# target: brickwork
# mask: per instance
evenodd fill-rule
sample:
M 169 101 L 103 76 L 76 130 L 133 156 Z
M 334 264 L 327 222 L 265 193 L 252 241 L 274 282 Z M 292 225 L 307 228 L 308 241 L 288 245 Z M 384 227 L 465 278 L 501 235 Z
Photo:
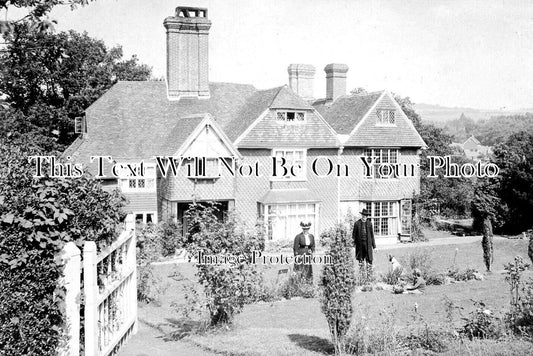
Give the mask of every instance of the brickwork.
M 212 22 L 205 17 L 183 17 L 182 14 L 176 14 L 176 16 L 165 19 L 164 24 L 167 31 L 167 76 L 168 94 L 169 98 L 178 99 L 183 96 L 209 97 L 208 62 L 208 33 Z

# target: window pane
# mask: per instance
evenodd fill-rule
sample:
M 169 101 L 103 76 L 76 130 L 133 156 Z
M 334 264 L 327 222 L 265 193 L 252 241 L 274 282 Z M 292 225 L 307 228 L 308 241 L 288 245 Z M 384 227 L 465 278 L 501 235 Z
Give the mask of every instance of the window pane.
M 286 158 L 288 162 L 292 162 L 293 160 L 293 151 L 287 151 L 285 154 L 285 158 Z
M 285 112 L 277 112 L 277 120 L 284 121 L 285 119 Z
M 145 188 L 145 180 L 143 179 L 138 179 L 138 188 Z
M 295 113 L 293 112 L 288 112 L 286 113 L 287 117 L 287 121 L 289 122 L 293 122 L 295 119 Z
M 373 216 L 377 216 L 376 217 L 380 216 L 381 208 L 381 206 L 379 202 L 375 203 L 374 204 L 374 211 Z
M 395 122 L 395 113 L 394 111 L 390 111 L 389 114 L 389 122 L 390 124 L 394 124 Z
M 300 121 L 304 121 L 305 117 L 305 114 L 302 112 L 298 112 L 297 115 L 297 120 Z
M 132 179 L 130 179 L 129 182 L 129 188 L 136 188 L 136 180 Z
M 155 186 L 155 179 L 153 178 L 149 178 L 151 179 L 146 179 L 146 188 L 151 189 L 153 189 Z
M 381 220 L 381 234 L 384 235 L 389 235 L 389 229 L 388 218 L 384 218 L 382 219 Z

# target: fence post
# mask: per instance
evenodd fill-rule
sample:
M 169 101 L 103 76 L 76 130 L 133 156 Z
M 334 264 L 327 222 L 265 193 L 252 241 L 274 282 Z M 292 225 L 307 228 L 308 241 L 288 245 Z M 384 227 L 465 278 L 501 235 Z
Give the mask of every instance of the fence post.
M 80 281 L 81 261 L 80 251 L 73 242 L 68 242 L 63 248 L 60 255 L 63 266 L 63 271 L 62 284 L 65 288 L 65 295 L 64 299 L 65 307 L 65 327 L 64 334 L 67 338 L 65 344 L 61 346 L 58 354 L 66 356 L 73 355 L 79 355 L 80 347 L 80 302 L 79 298 L 81 285 Z
M 85 304 L 85 323 L 85 356 L 96 356 L 99 350 L 98 329 L 98 323 L 97 298 L 98 294 L 97 273 L 96 251 L 97 252 L 95 241 L 87 241 L 84 243 L 83 256 L 83 265 Z
M 131 300 L 126 303 L 131 303 L 131 309 L 135 314 L 135 319 L 132 330 L 132 334 L 136 334 L 138 330 L 137 309 L 137 274 L 136 251 L 136 241 L 135 220 L 133 214 L 129 214 L 126 218 L 125 223 L 125 229 L 133 235 L 129 242 L 128 251 L 128 265 L 134 269 L 132 276 L 131 291 L 130 296 Z

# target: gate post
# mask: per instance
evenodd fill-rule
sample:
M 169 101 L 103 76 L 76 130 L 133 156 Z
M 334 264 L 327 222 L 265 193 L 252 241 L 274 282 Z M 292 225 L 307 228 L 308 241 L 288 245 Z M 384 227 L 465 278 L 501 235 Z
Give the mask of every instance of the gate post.
M 81 285 L 80 281 L 81 263 L 80 251 L 73 242 L 67 242 L 63 248 L 60 255 L 63 266 L 63 275 L 61 282 L 65 289 L 65 295 L 64 299 L 65 307 L 65 323 L 63 335 L 67 337 L 65 344 L 61 345 L 57 354 L 66 356 L 73 355 L 79 355 L 80 347 L 80 291 Z
M 99 349 L 98 328 L 97 296 L 99 291 L 98 289 L 97 278 L 96 245 L 94 241 L 86 241 L 84 245 L 83 254 L 83 267 L 84 283 L 85 305 L 85 324 L 85 356 L 97 356 Z

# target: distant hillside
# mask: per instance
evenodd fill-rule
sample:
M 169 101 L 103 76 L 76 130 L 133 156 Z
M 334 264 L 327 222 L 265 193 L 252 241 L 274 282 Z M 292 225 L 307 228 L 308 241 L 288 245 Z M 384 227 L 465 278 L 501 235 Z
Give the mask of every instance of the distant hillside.
M 477 121 L 482 119 L 487 120 L 494 116 L 508 116 L 522 114 L 529 112 L 533 112 L 533 108 L 531 109 L 518 110 L 514 111 L 508 110 L 489 110 L 455 107 L 446 107 L 438 105 L 425 104 L 421 103 L 422 104 L 414 104 L 414 108 L 417 113 L 421 115 L 422 119 L 427 122 L 431 122 L 440 126 L 447 121 L 457 119 L 464 113 L 467 117 Z

